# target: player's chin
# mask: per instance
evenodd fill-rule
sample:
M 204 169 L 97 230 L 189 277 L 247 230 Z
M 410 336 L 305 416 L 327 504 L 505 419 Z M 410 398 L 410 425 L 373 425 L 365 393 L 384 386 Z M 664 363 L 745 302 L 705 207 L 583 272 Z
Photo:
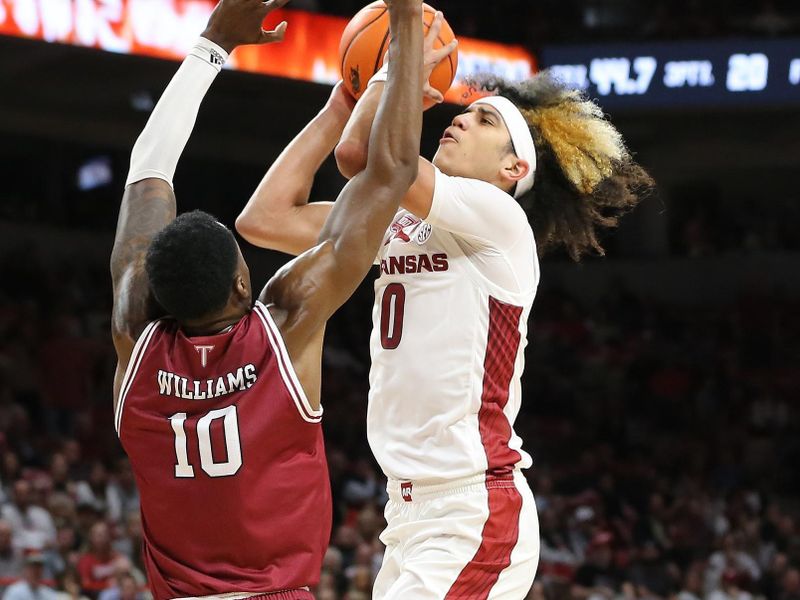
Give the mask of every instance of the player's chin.
M 432 164 L 445 174 L 450 174 L 450 172 L 454 166 L 454 162 L 452 154 L 450 151 L 451 149 L 449 144 L 443 142 L 439 147 L 432 161 Z
M 465 156 L 458 151 L 458 145 L 454 143 L 445 143 L 440 145 L 439 149 L 433 159 L 432 163 L 443 173 L 450 176 L 462 176 L 469 171 L 465 168 L 468 163 Z

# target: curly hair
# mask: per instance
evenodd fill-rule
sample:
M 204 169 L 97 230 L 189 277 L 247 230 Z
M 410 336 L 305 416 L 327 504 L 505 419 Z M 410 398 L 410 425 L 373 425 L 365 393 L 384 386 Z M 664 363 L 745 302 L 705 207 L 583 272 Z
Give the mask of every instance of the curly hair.
M 199 210 L 194 210 L 180 215 L 157 234 L 152 241 L 147 253 L 145 266 L 152 294 L 163 309 L 180 322 L 208 316 L 223 308 L 230 297 L 238 263 L 238 248 L 232 232 L 209 214 Z
M 537 164 L 534 188 L 519 199 L 531 221 L 540 255 L 561 245 L 575 262 L 586 252 L 606 253 L 598 238 L 599 230 L 616 227 L 620 217 L 638 204 L 654 187 L 654 182 L 648 173 L 633 160 L 620 134 L 608 120 L 600 108 L 583 93 L 567 87 L 545 70 L 524 82 L 513 84 L 494 76 L 479 77 L 470 82 L 472 87 L 506 97 L 519 108 L 531 129 L 537 149 Z

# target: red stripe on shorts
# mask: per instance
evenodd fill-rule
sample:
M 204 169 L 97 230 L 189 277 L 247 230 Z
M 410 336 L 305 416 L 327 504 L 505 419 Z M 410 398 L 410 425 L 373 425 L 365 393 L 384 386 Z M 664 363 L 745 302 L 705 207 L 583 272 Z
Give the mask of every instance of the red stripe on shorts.
M 508 479 L 498 480 L 487 477 L 489 516 L 483 527 L 481 543 L 472 560 L 464 567 L 446 595 L 445 600 L 485 600 L 496 583 L 500 575 L 511 563 L 511 554 L 518 541 L 519 531 L 519 519 L 522 506 L 522 497 L 516 488 L 512 477 Z

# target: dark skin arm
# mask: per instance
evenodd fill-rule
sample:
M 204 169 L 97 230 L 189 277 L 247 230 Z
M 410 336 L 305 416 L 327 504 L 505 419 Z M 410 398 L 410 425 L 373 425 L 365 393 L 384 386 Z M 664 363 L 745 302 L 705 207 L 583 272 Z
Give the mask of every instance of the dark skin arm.
M 267 304 L 281 331 L 294 365 L 307 392 L 319 389 L 321 343 L 326 321 L 349 297 L 370 269 L 383 237 L 405 194 L 416 177 L 422 120 L 423 55 L 422 0 L 392 0 L 388 3 L 393 37 L 390 50 L 392 59 L 389 77 L 372 129 L 366 168 L 349 182 L 341 192 L 320 234 L 318 245 L 282 268 L 269 282 L 261 295 L 261 300 Z
M 118 359 L 114 381 L 114 401 L 116 405 L 122 378 L 127 367 L 136 341 L 148 322 L 162 315 L 150 292 L 144 266 L 147 249 L 156 233 L 176 217 L 176 205 L 174 193 L 168 183 L 159 179 L 147 179 L 127 186 L 123 197 L 111 259 L 111 270 L 113 291 L 112 336 Z
M 114 405 L 118 399 L 122 378 L 130 360 L 136 340 L 150 321 L 162 315 L 151 295 L 145 269 L 145 256 L 154 236 L 176 217 L 176 200 L 171 185 L 162 179 L 148 178 L 129 185 L 123 195 L 110 263 L 113 291 L 112 336 L 118 359 L 114 382 Z M 222 0 L 214 10 L 202 35 L 230 53 L 237 45 L 281 41 L 286 27 L 284 23 L 274 31 L 265 31 L 260 27 L 264 17 L 271 11 L 284 5 L 289 0 L 276 0 L 266 3 L 255 0 Z

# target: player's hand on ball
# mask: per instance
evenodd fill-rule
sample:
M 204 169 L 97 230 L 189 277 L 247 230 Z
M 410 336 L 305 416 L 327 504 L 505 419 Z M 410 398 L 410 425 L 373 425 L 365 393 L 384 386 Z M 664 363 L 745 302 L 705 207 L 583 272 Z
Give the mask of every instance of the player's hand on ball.
M 221 0 L 216 6 L 202 35 L 206 38 L 220 46 L 229 53 L 239 45 L 254 44 L 263 44 L 282 41 L 288 24 L 282 21 L 274 30 L 269 31 L 262 29 L 262 22 L 269 13 L 287 4 L 290 0 L 270 0 L 266 2 L 259 0 Z
M 437 89 L 431 85 L 429 80 L 434 68 L 455 51 L 458 45 L 457 39 L 453 39 L 450 43 L 437 49 L 434 47 L 441 31 L 444 20 L 442 11 L 437 11 L 424 40 L 424 66 L 425 82 L 423 90 L 424 96 L 429 99 L 438 104 L 444 102 L 444 95 Z
M 347 116 L 349 117 L 355 107 L 356 101 L 348 91 L 341 80 L 334 86 L 334 87 L 326 105 L 326 108 Z

